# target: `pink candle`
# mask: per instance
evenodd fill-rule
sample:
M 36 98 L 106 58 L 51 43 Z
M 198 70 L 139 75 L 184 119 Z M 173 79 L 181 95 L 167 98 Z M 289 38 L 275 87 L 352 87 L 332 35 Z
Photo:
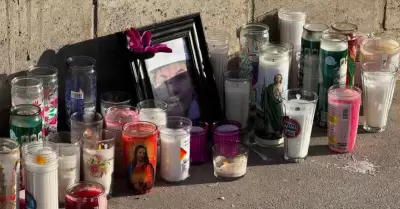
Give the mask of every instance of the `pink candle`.
M 357 132 L 360 106 L 361 102 L 361 90 L 357 87 L 346 85 L 334 85 L 329 89 L 328 94 L 328 131 L 329 149 L 334 152 L 344 153 L 347 152 L 352 152 L 354 148 Z
M 126 123 L 139 121 L 139 114 L 137 110 L 133 107 L 125 105 L 120 106 L 116 106 L 108 108 L 105 112 L 105 128 L 114 131 L 116 135 L 115 148 L 115 160 L 114 158 L 115 167 L 114 171 L 116 177 L 121 177 L 125 176 L 124 163 L 123 164 L 122 133 L 123 127 Z

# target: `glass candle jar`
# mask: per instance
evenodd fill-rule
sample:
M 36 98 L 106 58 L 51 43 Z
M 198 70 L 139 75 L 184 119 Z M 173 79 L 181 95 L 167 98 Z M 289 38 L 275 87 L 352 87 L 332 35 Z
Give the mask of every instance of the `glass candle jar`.
M 92 134 L 84 136 L 82 141 L 83 145 L 83 162 L 84 166 L 83 170 L 84 174 L 84 181 L 95 182 L 102 184 L 105 189 L 106 196 L 111 195 L 112 185 L 112 178 L 114 170 L 115 139 L 115 133 L 109 130 L 101 130 L 103 131 L 93 132 Z
M 77 183 L 70 185 L 66 191 L 65 202 L 65 209 L 107 209 L 107 198 L 105 192 L 105 188 L 101 184 L 93 182 L 77 182 Z
M 58 132 L 56 133 L 52 133 L 48 136 L 48 140 L 56 144 L 58 148 L 59 152 L 58 169 L 58 186 L 59 186 L 58 190 L 59 202 L 63 205 L 65 197 L 67 188 L 71 185 L 80 180 L 80 169 L 81 149 L 81 145 L 80 138 L 75 136 L 69 132 Z
M 269 42 L 269 28 L 266 24 L 262 24 L 248 23 L 250 24 L 243 25 L 240 30 L 240 39 L 239 37 L 240 45 L 241 59 L 240 66 L 240 70 L 243 75 L 252 76 L 252 86 L 255 87 L 257 86 L 259 59 L 259 51 L 261 47 Z M 253 100 L 255 99 L 253 95 Z
M 145 100 L 143 101 L 142 101 L 137 104 L 137 108 L 139 111 L 139 120 L 141 121 L 145 121 L 150 122 L 155 124 L 159 127 L 166 124 L 167 118 L 167 110 L 168 106 L 165 102 L 157 100 Z M 161 158 L 160 153 L 160 141 L 158 141 L 157 165 L 161 164 L 160 163 Z
M 317 113 L 316 122 L 320 127 L 325 128 L 327 127 L 328 111 L 328 90 L 332 85 L 339 84 L 346 84 L 347 73 L 347 69 L 348 47 L 347 37 L 343 35 L 335 33 L 327 33 L 322 35 L 321 41 L 320 54 L 320 58 L 319 60 L 320 64 L 318 76 L 319 90 L 318 95 L 319 101 L 317 107 Z
M 110 130 L 114 131 L 116 135 L 115 152 L 115 170 L 114 175 L 117 177 L 122 177 L 126 176 L 126 170 L 124 165 L 123 156 L 123 148 L 122 143 L 123 145 L 122 136 L 123 126 L 127 123 L 131 122 L 135 122 L 139 120 L 138 111 L 133 107 L 125 105 L 116 106 L 106 109 L 105 114 L 105 127 Z
M 38 79 L 42 82 L 43 88 L 43 94 L 44 120 L 45 131 L 42 135 L 46 136 L 50 133 L 54 133 L 57 132 L 58 108 L 58 81 L 57 74 L 58 76 L 58 71 L 55 67 L 51 66 L 35 66 L 29 68 L 28 72 L 29 76 Z
M 215 144 L 212 149 L 213 149 L 213 155 L 214 175 L 218 178 L 225 180 L 233 180 L 241 178 L 245 175 L 247 170 L 248 152 L 248 148 L 238 143 L 232 142 L 228 142 L 223 144 Z M 227 152 L 225 151 L 230 150 Z
M 96 61 L 92 58 L 84 56 L 74 56 L 67 59 L 68 70 L 68 74 L 66 79 L 65 96 L 65 101 L 67 125 L 70 126 L 70 119 L 72 114 L 77 113 L 81 115 L 88 112 L 96 112 L 96 107 L 97 77 L 95 69 L 95 65 Z
M 0 141 L 0 160 L 1 164 L 0 171 L 0 188 L 4 188 L 0 192 L 3 199 L 2 206 L 8 209 L 15 209 L 20 208 L 19 203 L 19 189 L 18 191 L 20 180 L 20 147 L 18 142 L 9 139 L 1 138 Z
M 190 133 L 190 156 L 191 164 L 201 164 L 205 162 L 206 160 L 206 147 L 207 143 L 208 125 L 206 122 L 198 121 L 192 123 L 192 127 Z
M 42 118 L 40 114 L 40 108 L 37 106 L 29 104 L 23 104 L 17 105 L 12 107 L 10 113 L 10 139 L 17 141 L 21 145 L 28 142 L 35 141 L 39 141 L 43 140 L 42 129 Z
M 251 76 L 245 77 L 241 77 L 240 72 L 230 71 L 224 72 L 224 97 L 225 113 L 226 119 L 230 120 L 234 120 L 240 122 L 242 127 L 246 129 L 249 117 L 250 102 L 251 80 Z
M 207 42 L 210 59 L 213 68 L 214 76 L 216 83 L 219 95 L 221 105 L 223 105 L 223 91 L 224 87 L 223 82 L 224 82 L 223 77 L 224 72 L 227 70 L 228 61 L 229 55 L 228 57 L 229 49 L 229 42 L 230 36 L 227 32 L 217 29 L 207 30 Z
M 339 23 L 335 23 L 331 26 L 333 31 L 341 34 L 346 36 L 347 37 L 348 45 L 348 61 L 346 84 L 353 85 L 354 85 L 354 81 L 355 67 L 357 52 L 357 37 L 356 33 L 358 29 L 357 25 L 351 23 L 343 22 L 337 22 Z
M 220 121 L 214 122 L 212 126 L 213 138 L 213 143 L 216 144 L 222 144 L 226 142 L 240 142 L 240 136 L 241 130 L 242 128 L 240 123 L 236 121 L 228 120 L 224 121 Z
M 363 125 L 365 130 L 369 132 L 381 132 L 385 130 L 387 124 L 389 112 L 392 102 L 396 84 L 398 72 L 399 69 L 395 65 L 389 64 L 383 67 L 380 62 L 367 62 L 362 65 L 362 81 L 364 93 L 363 97 L 363 101 L 364 111 L 365 120 Z
M 161 178 L 169 182 L 176 182 L 185 180 L 189 177 L 190 157 L 190 132 L 192 125 L 191 120 L 187 118 L 175 116 L 171 116 L 167 118 L 167 124 L 160 127 L 161 153 Z
M 103 129 L 103 118 L 101 114 L 97 113 L 88 112 L 81 115 L 80 113 L 76 113 L 72 114 L 71 119 L 71 133 L 82 135 L 83 134 L 87 134 L 90 132 L 95 132 L 100 130 Z
M 53 209 L 58 208 L 59 204 L 58 199 L 58 152 L 56 144 L 46 141 L 41 142 L 30 142 L 23 145 L 22 148 L 24 162 L 25 178 L 25 191 L 26 207 L 30 208 Z
M 361 42 L 361 64 L 368 62 L 380 62 L 383 67 L 387 64 L 391 64 L 399 67 L 400 47 L 400 43 L 396 41 L 389 38 L 381 37 L 375 37 L 373 38 L 368 38 Z
M 352 152 L 354 148 L 357 134 L 359 118 L 359 113 L 361 101 L 361 90 L 356 87 L 348 85 L 343 85 L 338 84 L 329 88 L 328 95 L 328 131 L 327 133 L 329 145 L 329 149 L 334 152 L 343 153 L 348 152 Z
M 153 186 L 155 179 L 157 156 L 157 145 L 159 129 L 155 124 L 148 122 L 141 121 L 137 122 L 126 123 L 123 128 L 122 138 L 123 142 L 123 153 L 125 164 L 125 170 L 128 174 L 129 187 L 132 189 L 134 194 L 144 194 L 150 192 Z
M 283 143 L 282 128 L 281 129 L 282 113 L 281 96 L 282 92 L 288 88 L 290 57 L 290 49 L 286 46 L 290 46 L 283 43 L 272 43 L 262 47 L 261 51 L 259 72 L 258 76 L 257 99 L 257 113 L 256 118 L 255 139 L 256 143 L 262 146 L 275 146 Z
M 104 118 L 106 113 L 107 112 L 105 112 L 107 108 L 115 106 L 124 105 L 130 105 L 131 99 L 131 97 L 129 93 L 121 91 L 108 91 L 110 92 L 106 92 L 102 93 L 100 98 L 101 102 L 101 113 Z

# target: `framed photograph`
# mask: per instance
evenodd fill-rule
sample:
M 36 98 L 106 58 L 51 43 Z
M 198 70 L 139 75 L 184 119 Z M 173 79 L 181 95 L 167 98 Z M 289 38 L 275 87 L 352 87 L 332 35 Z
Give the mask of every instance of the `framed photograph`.
M 181 116 L 186 117 L 192 120 L 202 120 L 211 123 L 217 120 L 222 119 L 223 115 L 219 101 L 218 94 L 209 57 L 200 14 L 193 14 L 138 29 L 139 32 L 150 31 L 152 34 L 152 44 L 161 43 L 165 44 L 172 49 L 172 53 L 156 53 L 154 57 L 143 60 L 133 60 L 132 67 L 133 80 L 136 81 L 137 92 L 137 96 L 140 100 L 149 99 L 155 99 L 165 101 L 168 105 L 168 116 Z

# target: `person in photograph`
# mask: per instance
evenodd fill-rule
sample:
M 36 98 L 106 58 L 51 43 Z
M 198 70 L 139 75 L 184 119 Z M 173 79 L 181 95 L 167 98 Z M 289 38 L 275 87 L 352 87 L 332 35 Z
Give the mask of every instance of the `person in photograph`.
M 134 152 L 133 159 L 131 163 L 128 167 L 128 174 L 130 182 L 134 190 L 139 194 L 143 194 L 145 193 L 152 188 L 154 179 L 154 169 L 152 165 L 149 161 L 149 157 L 148 156 L 146 147 L 142 145 L 138 145 L 135 149 Z

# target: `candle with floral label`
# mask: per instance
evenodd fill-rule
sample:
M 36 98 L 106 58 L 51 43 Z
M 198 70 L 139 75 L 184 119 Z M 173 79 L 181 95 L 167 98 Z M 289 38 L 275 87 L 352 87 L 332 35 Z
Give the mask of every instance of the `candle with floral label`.
M 83 152 L 84 174 L 84 180 L 86 181 L 99 183 L 103 185 L 105 189 L 105 193 L 107 196 L 111 194 L 112 179 L 112 175 L 114 171 L 114 164 L 115 142 L 115 133 L 111 131 L 107 130 L 101 130 L 103 131 L 96 132 L 91 135 L 84 136 L 83 143 Z
M 24 165 L 26 180 L 25 198 L 26 200 L 26 208 L 41 209 L 53 209 L 58 208 L 59 204 L 58 199 L 58 158 L 57 145 L 51 142 L 45 141 L 43 142 L 31 142 L 24 144 L 22 148 L 23 156 L 25 162 Z
M 18 189 L 20 178 L 19 176 L 20 172 L 20 154 L 19 145 L 16 141 L 8 139 L 1 138 L 0 141 L 0 196 L 3 197 L 0 201 L 0 205 L 7 209 L 17 209 L 19 204 L 18 199 L 19 201 L 19 193 Z

